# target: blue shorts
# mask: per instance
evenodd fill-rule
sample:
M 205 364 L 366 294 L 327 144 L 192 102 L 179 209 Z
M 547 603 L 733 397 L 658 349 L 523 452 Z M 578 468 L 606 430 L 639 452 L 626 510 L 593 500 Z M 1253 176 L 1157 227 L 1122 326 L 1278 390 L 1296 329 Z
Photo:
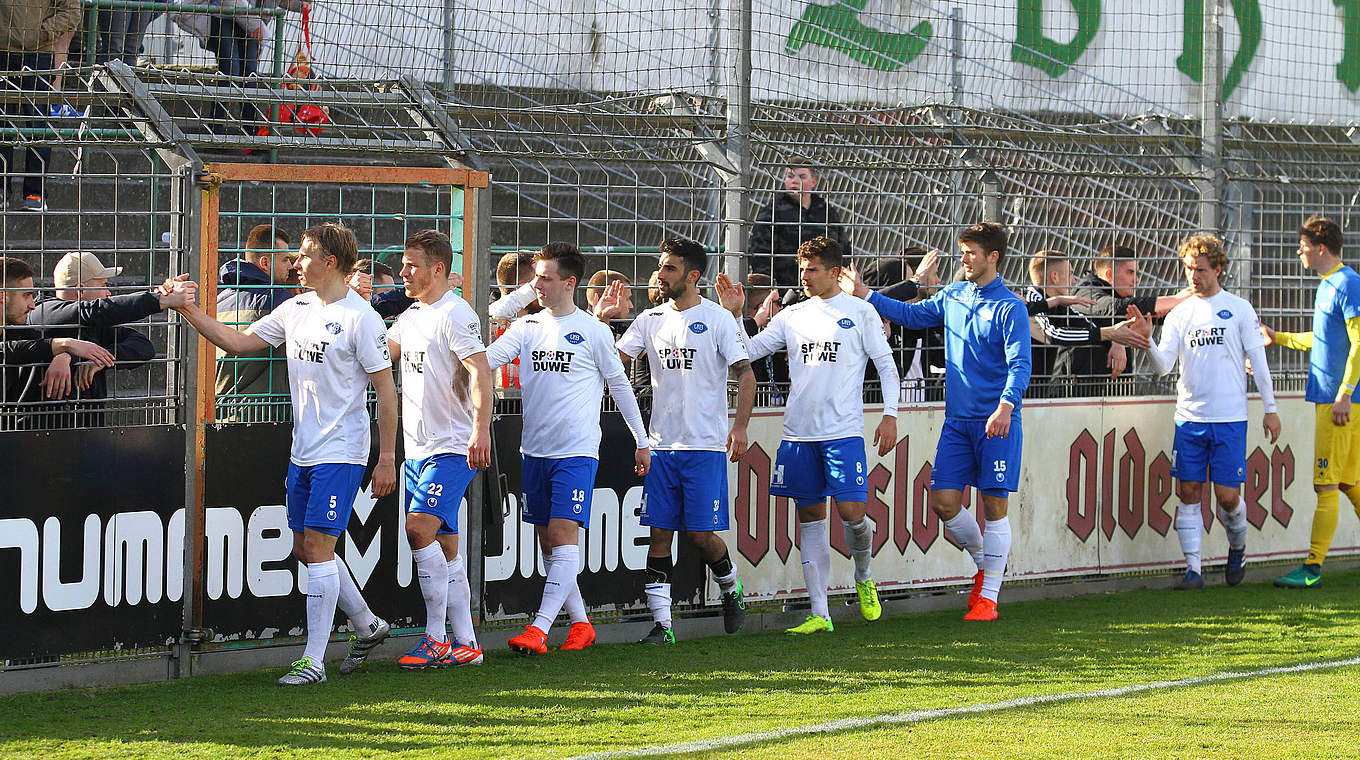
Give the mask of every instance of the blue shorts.
M 599 460 L 590 457 L 542 458 L 523 455 L 521 474 L 521 500 L 523 521 L 538 526 L 545 526 L 551 518 L 572 519 L 582 525 L 589 523 L 593 492 Z
M 727 465 L 726 453 L 713 451 L 656 451 L 651 453 L 651 468 L 645 478 L 640 517 L 641 525 L 669 530 L 704 531 L 720 531 L 729 528 Z
M 1246 453 L 1246 421 L 1214 423 L 1176 421 L 1172 455 L 1172 476 L 1183 482 L 1205 482 L 1210 478 L 1218 485 L 1239 487 L 1245 479 Z
M 466 490 L 476 472 L 468 468 L 466 456 L 452 453 L 442 453 L 418 460 L 412 459 L 405 460 L 403 466 L 406 511 L 436 516 L 442 519 L 438 534 L 458 534 L 458 512 Z
M 1022 437 L 1020 418 L 1017 414 L 1012 416 L 1010 431 L 1006 437 L 986 437 L 986 420 L 945 420 L 938 443 L 931 478 L 930 490 L 962 490 L 970 485 L 991 496 L 1005 497 L 1018 489 L 1021 465 Z
M 861 436 L 823 441 L 782 441 L 778 450 L 770 491 L 771 495 L 790 497 L 798 508 L 822 502 L 828 496 L 840 501 L 863 502 L 867 500 L 866 460 L 864 440 Z
M 293 533 L 311 529 L 338 537 L 348 525 L 354 502 L 361 485 L 365 469 L 364 465 L 348 464 L 325 464 L 302 466 L 290 462 L 285 482 L 288 527 Z

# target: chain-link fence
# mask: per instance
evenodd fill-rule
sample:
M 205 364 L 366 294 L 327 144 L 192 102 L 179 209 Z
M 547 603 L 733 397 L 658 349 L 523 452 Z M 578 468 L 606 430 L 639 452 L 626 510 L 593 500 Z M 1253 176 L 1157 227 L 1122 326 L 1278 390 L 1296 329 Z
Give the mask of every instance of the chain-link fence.
M 36 267 L 40 289 L 64 254 L 85 249 L 123 269 L 112 288 L 143 290 L 180 265 L 168 233 L 175 224 L 166 167 L 154 151 L 185 144 L 206 155 L 252 161 L 323 151 L 363 161 L 425 161 L 443 154 L 490 170 L 496 178 L 491 235 L 498 252 L 536 248 L 549 239 L 573 240 L 588 250 L 592 266 L 626 275 L 642 308 L 656 243 L 667 233 L 695 237 L 720 256 L 711 268 L 797 290 L 788 245 L 816 233 L 840 237 L 859 265 L 894 256 L 915 266 L 922 249 L 942 249 L 941 279 L 955 275 L 950 254 L 957 229 L 987 218 L 1008 225 L 1012 245 L 1002 273 L 1017 289 L 1027 282 L 1026 258 L 1048 248 L 1068 253 L 1080 278 L 1105 245 L 1128 245 L 1138 252 L 1142 291 L 1169 294 L 1181 285 L 1175 247 L 1185 235 L 1206 227 L 1225 234 L 1233 258 L 1227 285 L 1259 305 L 1263 320 L 1301 329 L 1316 280 L 1292 261 L 1298 223 L 1314 212 L 1350 220 L 1357 150 L 1352 134 L 1359 40 L 1349 33 L 1351 9 L 1299 10 L 1281 3 L 1156 3 L 1130 10 L 1087 3 L 880 2 L 853 0 L 787 6 L 756 0 L 626 1 L 402 4 L 349 0 L 310 7 L 288 3 L 197 5 L 84 0 L 64 72 L 7 77 L 4 140 L 10 147 L 3 249 Z M 127 393 L 147 422 L 175 406 L 172 340 L 153 316 L 143 325 L 161 358 L 114 370 L 116 399 Z M 245 190 L 237 208 L 224 212 L 224 255 L 241 248 L 253 222 L 305 222 L 311 195 L 282 214 Z M 369 197 L 358 215 L 416 220 L 408 197 Z M 1135 361 L 1122 383 L 1096 383 L 1101 393 L 1163 392 Z M 1334 43 L 1303 55 L 1283 40 L 1299 29 Z M 10 54 L 10 68 L 49 69 L 46 53 Z M 926 351 L 918 382 L 939 383 L 939 356 Z M 1297 376 L 1303 356 L 1271 355 L 1282 375 Z M 8 388 L 6 403 L 39 406 L 33 390 Z M 790 191 L 792 169 L 806 169 L 802 194 Z M 372 240 L 376 259 L 399 240 Z

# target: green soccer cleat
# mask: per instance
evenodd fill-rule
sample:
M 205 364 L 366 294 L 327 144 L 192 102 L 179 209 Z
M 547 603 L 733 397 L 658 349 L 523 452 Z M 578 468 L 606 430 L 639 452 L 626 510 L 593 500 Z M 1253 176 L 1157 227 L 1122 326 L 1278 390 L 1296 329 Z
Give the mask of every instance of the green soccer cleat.
M 1321 580 L 1321 569 L 1320 565 L 1305 563 L 1286 575 L 1275 580 L 1274 586 L 1284 588 L 1296 588 L 1300 589 L 1313 587 L 1319 584 Z
M 867 621 L 875 621 L 881 617 L 882 609 L 876 590 L 876 586 L 872 580 L 862 582 L 856 582 L 856 590 L 858 597 L 862 616 Z
M 834 631 L 834 626 L 829 618 L 813 615 L 808 615 L 804 622 L 797 626 L 787 629 L 784 633 L 794 635 L 806 635 L 824 632 L 830 632 Z
M 744 588 L 740 581 L 736 581 L 733 591 L 721 593 L 721 599 L 724 622 L 724 629 L 727 634 L 737 633 L 741 628 L 747 613 L 747 606 L 743 596 Z

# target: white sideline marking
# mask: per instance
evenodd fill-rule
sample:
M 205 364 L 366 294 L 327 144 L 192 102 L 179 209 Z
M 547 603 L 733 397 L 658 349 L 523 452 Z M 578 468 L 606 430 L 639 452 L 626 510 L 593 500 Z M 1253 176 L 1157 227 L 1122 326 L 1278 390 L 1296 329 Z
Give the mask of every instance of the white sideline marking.
M 1360 656 L 1347 659 L 1268 668 L 1253 671 L 1231 672 L 1082 692 L 1024 697 L 952 708 L 914 711 L 845 719 L 768 731 L 732 735 L 688 742 L 598 753 L 576 757 L 570 760 L 600 760 L 701 752 L 794 737 L 836 732 L 873 726 L 916 723 L 936 719 L 1001 711 L 1021 707 L 1079 700 L 1119 697 L 1148 691 L 1195 686 L 1210 683 L 1360 665 Z

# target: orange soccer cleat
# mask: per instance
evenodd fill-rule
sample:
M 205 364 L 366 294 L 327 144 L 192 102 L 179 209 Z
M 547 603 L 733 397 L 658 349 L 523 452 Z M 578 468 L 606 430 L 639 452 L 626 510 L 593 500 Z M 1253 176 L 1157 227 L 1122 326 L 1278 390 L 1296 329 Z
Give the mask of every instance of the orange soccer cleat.
M 546 636 L 545 632 L 532 625 L 528 625 L 523 633 L 511 638 L 508 643 L 510 649 L 524 655 L 541 655 L 547 653 Z
M 562 646 L 560 651 L 572 651 L 581 650 L 594 644 L 596 640 L 596 634 L 592 624 L 588 621 L 572 623 L 566 639 Z
M 397 662 L 401 668 L 411 670 L 419 670 L 444 667 L 449 665 L 450 642 L 437 642 L 426 634 L 414 648 L 404 654 Z
M 966 621 L 993 621 L 998 619 L 998 614 L 997 603 L 989 599 L 983 598 L 979 598 L 977 604 L 962 618 Z
M 981 592 L 984 575 L 984 573 L 980 568 L 973 577 L 973 586 L 968 598 L 967 607 L 970 611 L 975 607 L 980 599 L 982 599 Z

